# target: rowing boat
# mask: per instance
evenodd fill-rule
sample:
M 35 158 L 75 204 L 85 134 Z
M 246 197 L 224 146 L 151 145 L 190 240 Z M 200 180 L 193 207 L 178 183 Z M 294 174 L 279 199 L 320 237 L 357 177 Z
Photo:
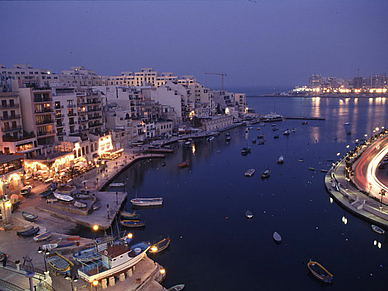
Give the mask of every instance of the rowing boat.
M 312 262 L 311 258 L 307 265 L 310 271 L 314 276 L 322 281 L 327 283 L 331 283 L 333 276 L 327 269 L 323 267 L 320 263 L 313 261 Z
M 385 230 L 376 225 L 371 225 L 371 227 L 373 230 L 374 231 L 379 234 L 384 234 L 385 232 Z
M 169 247 L 170 242 L 170 238 L 168 237 L 167 237 L 158 242 L 152 246 L 151 245 L 150 252 L 153 253 L 158 253 L 164 250 Z
M 159 206 L 163 204 L 163 198 L 133 198 L 135 199 L 131 199 L 131 203 L 135 206 L 145 206 L 143 207 L 150 206 Z
M 120 224 L 124 226 L 125 227 L 135 228 L 139 227 L 143 227 L 145 226 L 145 222 L 140 220 L 120 220 Z
M 51 237 L 52 234 L 51 231 L 46 231 L 44 232 L 40 234 L 39 234 L 33 238 L 36 241 L 42 241 L 47 239 Z
M 137 212 L 133 211 L 134 212 L 121 211 L 120 214 L 121 218 L 126 219 L 130 219 L 128 220 L 135 219 L 139 219 L 140 217 L 140 216 Z
M 33 228 L 35 227 L 31 228 L 27 230 L 22 231 L 18 231 L 17 234 L 19 236 L 26 237 L 30 237 L 36 235 L 39 231 L 40 230 L 39 227 L 37 227 Z
M 28 221 L 33 222 L 35 222 L 38 218 L 38 216 L 28 212 L 23 211 L 22 214 L 23 218 Z
M 54 252 L 56 253 L 47 256 L 46 258 L 48 265 L 52 267 L 57 273 L 65 273 L 69 272 L 74 265 L 71 261 L 57 252 Z
M 185 285 L 183 284 L 180 284 L 176 285 L 166 290 L 171 291 L 179 291 L 184 289 Z

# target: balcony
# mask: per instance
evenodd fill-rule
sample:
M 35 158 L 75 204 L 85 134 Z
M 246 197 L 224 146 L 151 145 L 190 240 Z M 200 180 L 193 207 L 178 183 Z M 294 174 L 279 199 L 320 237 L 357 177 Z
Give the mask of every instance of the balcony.
M 81 119 L 83 120 L 79 119 L 78 122 L 81 123 L 87 123 L 88 121 L 88 119 Z
M 102 123 L 97 123 L 93 124 L 89 124 L 89 128 L 99 127 L 103 125 Z
M 0 98 L 15 98 L 19 97 L 19 95 L 14 93 L 9 92 L 5 92 L 0 94 Z
M 82 102 L 77 105 L 82 106 L 94 104 L 101 104 L 102 101 L 100 100 L 87 100 L 86 102 Z
M 74 104 L 67 104 L 67 108 L 74 108 L 77 106 Z
M 13 115 L 9 116 L 2 116 L 1 115 L 0 120 L 9 120 L 16 119 L 20 119 L 20 115 Z
M 15 142 L 24 140 L 28 139 L 35 138 L 35 134 L 25 134 L 24 136 L 20 137 L 16 137 L 8 135 L 3 135 L 2 138 L 3 142 Z
M 64 123 L 60 123 L 58 124 L 57 122 L 56 126 L 57 128 L 62 127 L 66 126 L 65 125 Z
M 74 113 L 69 113 L 66 115 L 71 116 L 76 116 L 78 114 Z
M 54 101 L 51 99 L 53 98 L 48 97 L 44 98 L 34 98 L 34 102 L 37 103 L 45 103 Z
M 39 120 L 41 121 L 36 121 L 36 125 L 42 125 L 54 123 L 54 121 L 52 120 Z
M 57 119 L 63 118 L 64 116 L 64 114 L 56 114 L 55 117 Z
M 35 114 L 43 114 L 52 113 L 54 112 L 53 109 L 49 108 L 45 108 L 42 110 L 35 110 Z
M 62 136 L 66 135 L 66 132 L 58 132 L 57 134 L 58 136 Z
M 83 128 L 85 129 L 80 128 L 79 131 L 80 132 L 82 133 L 89 132 L 89 128 Z
M 8 109 L 15 108 L 19 108 L 19 104 L 17 103 L 13 104 L 0 105 L 0 109 Z
M 72 121 L 74 122 L 69 122 L 69 124 L 70 126 L 78 124 L 78 122 L 76 121 Z
M 62 106 L 55 105 L 55 109 L 63 109 L 64 108 L 63 104 Z
M 92 108 L 88 109 L 88 112 L 92 112 L 101 111 L 101 107 L 96 107 L 98 108 Z
M 38 131 L 37 136 L 42 136 L 51 135 L 55 134 L 55 131 L 47 131 L 43 132 L 39 132 Z
M 10 132 L 18 130 L 21 130 L 22 128 L 22 126 L 15 126 L 17 127 L 3 128 L 2 127 L 2 132 Z
M 89 120 L 100 119 L 102 118 L 102 116 L 96 115 L 92 116 L 94 115 L 89 115 L 88 118 Z

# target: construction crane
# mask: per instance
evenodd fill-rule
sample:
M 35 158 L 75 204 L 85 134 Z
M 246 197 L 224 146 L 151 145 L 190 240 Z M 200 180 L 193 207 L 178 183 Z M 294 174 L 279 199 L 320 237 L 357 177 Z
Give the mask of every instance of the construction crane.
M 218 75 L 222 77 L 222 90 L 224 90 L 224 77 L 228 75 L 225 73 L 213 73 L 205 72 L 205 74 L 216 75 Z

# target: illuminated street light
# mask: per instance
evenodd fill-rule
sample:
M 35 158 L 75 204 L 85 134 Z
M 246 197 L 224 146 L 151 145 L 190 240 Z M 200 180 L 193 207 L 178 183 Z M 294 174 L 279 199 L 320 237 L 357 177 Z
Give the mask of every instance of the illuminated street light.
M 167 271 L 163 268 L 161 269 L 160 270 L 160 274 L 164 275 L 166 272 Z
M 99 226 L 97 225 L 93 225 L 93 229 L 94 231 L 98 231 L 99 230 Z

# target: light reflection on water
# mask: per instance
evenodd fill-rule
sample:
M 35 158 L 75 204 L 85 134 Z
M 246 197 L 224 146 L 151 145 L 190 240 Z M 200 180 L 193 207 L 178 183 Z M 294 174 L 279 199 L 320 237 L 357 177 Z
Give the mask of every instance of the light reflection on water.
M 174 154 L 166 157 L 166 166 L 162 168 L 160 160 L 144 161 L 129 169 L 117 178 L 117 183 L 129 177 L 127 188 L 130 199 L 136 192 L 144 196 L 155 197 L 159 195 L 165 197 L 165 205 L 159 209 L 140 210 L 141 217 L 146 220 L 147 226 L 143 232 L 135 231 L 135 240 L 157 240 L 161 234 L 169 234 L 172 240 L 169 250 L 154 258 L 167 269 L 166 287 L 184 282 L 189 290 L 254 290 L 260 281 L 260 290 L 314 290 L 322 288 L 319 282 L 307 276 L 306 262 L 311 258 L 320 261 L 334 274 L 333 290 L 383 290 L 386 283 L 386 272 L 380 265 L 388 266 L 388 258 L 382 255 L 387 245 L 387 236 L 379 236 L 372 231 L 369 224 L 353 216 L 333 202 L 324 189 L 322 169 L 328 169 L 338 152 L 344 153 L 348 144 L 354 146 L 356 138 L 361 138 L 366 133 L 370 136 L 374 128 L 385 124 L 386 103 L 381 100 L 380 105 L 367 99 L 303 98 L 269 98 L 248 98 L 248 104 L 262 113 L 272 112 L 275 106 L 278 113 L 286 116 L 323 117 L 326 121 L 310 120 L 308 125 L 301 125 L 302 120 L 288 120 L 277 124 L 279 131 L 273 132 L 270 123 L 263 126 L 260 131 L 256 130 L 259 124 L 247 133 L 243 127 L 230 130 L 231 140 L 228 144 L 224 132 L 210 143 L 206 139 L 193 141 L 192 146 L 174 145 Z M 274 244 L 271 237 L 274 230 L 280 232 L 284 239 L 281 245 Z M 264 134 L 266 144 L 259 146 L 250 142 L 260 134 Z M 260 174 L 268 166 L 272 171 L 270 179 L 260 180 Z M 297 127 L 296 132 L 287 137 L 282 135 L 282 129 Z M 253 153 L 242 157 L 240 151 L 248 143 Z M 256 168 L 256 173 L 251 179 L 243 176 L 248 168 Z M 247 221 L 244 215 L 247 208 L 254 212 L 254 219 Z M 178 162 L 190 160 L 190 167 L 179 170 Z M 351 136 L 346 136 L 344 122 L 350 122 Z M 286 161 L 284 165 L 277 165 L 276 159 L 283 154 Z M 315 172 L 309 171 L 309 167 L 316 168 Z M 279 139 L 272 138 L 279 133 Z M 125 207 L 130 210 L 129 201 Z

